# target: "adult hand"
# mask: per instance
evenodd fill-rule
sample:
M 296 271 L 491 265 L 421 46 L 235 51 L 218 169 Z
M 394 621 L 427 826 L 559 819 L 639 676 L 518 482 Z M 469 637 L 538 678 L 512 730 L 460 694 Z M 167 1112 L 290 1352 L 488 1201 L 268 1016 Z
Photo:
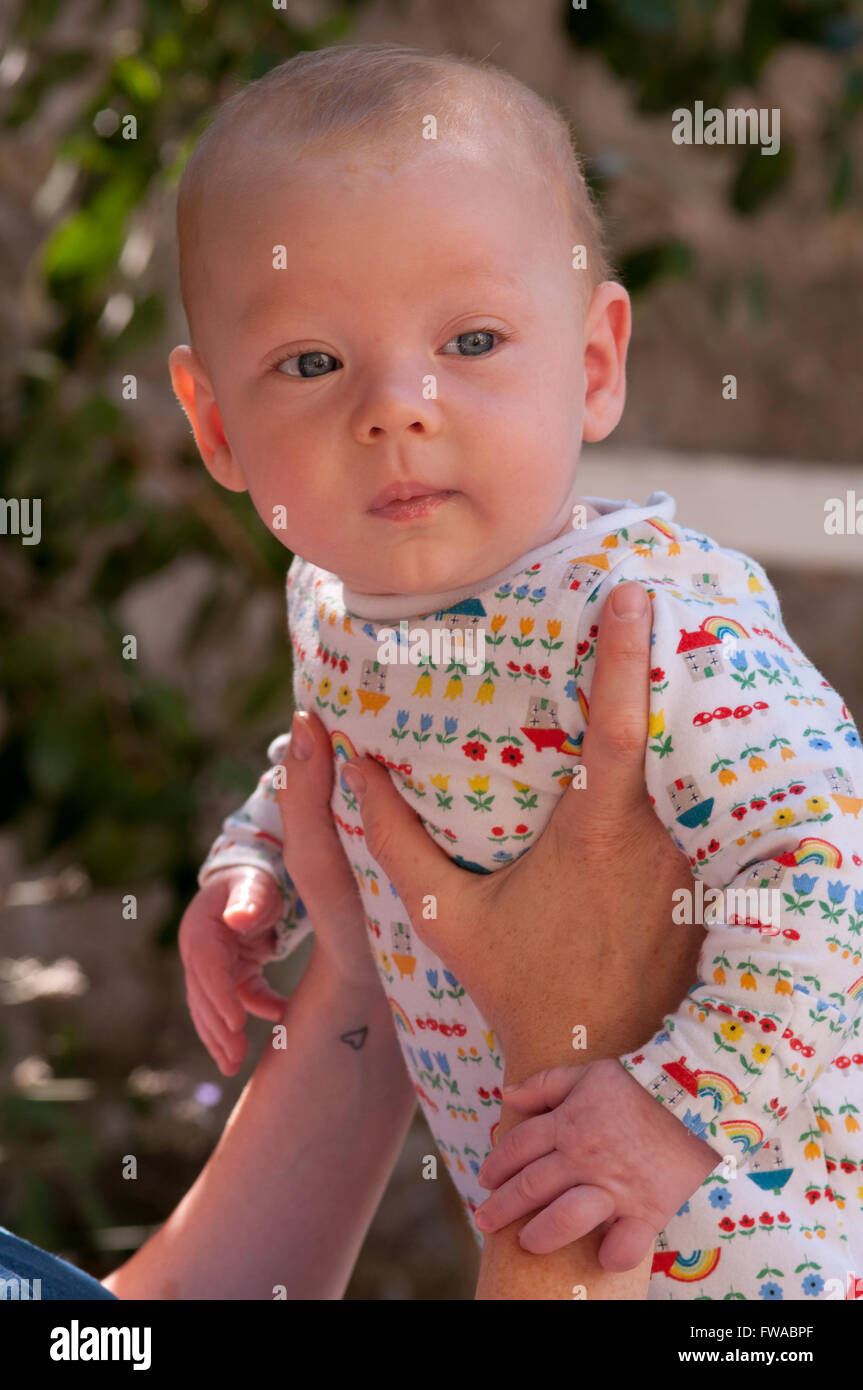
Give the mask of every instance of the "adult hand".
M 615 588 L 602 613 L 591 697 L 591 721 L 582 747 L 587 786 L 565 791 L 540 837 L 521 858 L 489 875 L 476 875 L 457 867 L 432 840 L 383 767 L 368 757 L 342 765 L 341 773 L 352 784 L 352 768 L 361 769 L 367 791 L 357 788 L 368 849 L 391 880 L 409 914 L 413 929 L 456 975 L 500 1037 L 506 1059 L 506 1082 L 519 1082 L 539 1067 L 573 1064 L 572 1027 L 586 1025 L 588 1047 L 577 1059 L 586 1061 L 635 1049 L 655 1031 L 665 1013 L 674 1009 L 694 981 L 703 929 L 671 924 L 672 892 L 693 883 L 687 860 L 674 846 L 650 805 L 644 781 L 644 753 L 647 731 L 651 607 L 643 587 L 630 582 Z M 437 896 L 436 919 L 424 918 L 420 905 L 428 893 Z M 527 932 L 540 904 L 541 926 Z

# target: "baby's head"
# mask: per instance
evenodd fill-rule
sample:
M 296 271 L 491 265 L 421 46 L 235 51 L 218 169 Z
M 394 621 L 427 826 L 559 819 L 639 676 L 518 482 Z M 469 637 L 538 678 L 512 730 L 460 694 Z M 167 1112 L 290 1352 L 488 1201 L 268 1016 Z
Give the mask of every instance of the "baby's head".
M 630 305 L 624 290 L 607 277 L 599 223 L 562 117 L 510 75 L 475 61 L 390 45 L 363 45 L 302 53 L 230 99 L 201 138 L 183 174 L 178 205 L 181 284 L 193 344 L 171 353 L 172 379 L 210 473 L 229 490 L 248 490 L 260 517 L 285 546 L 362 591 L 406 594 L 454 588 L 488 576 L 569 529 L 581 441 L 602 439 L 615 427 L 623 408 Z M 407 516 L 377 512 L 383 494 L 409 482 L 447 495 Z

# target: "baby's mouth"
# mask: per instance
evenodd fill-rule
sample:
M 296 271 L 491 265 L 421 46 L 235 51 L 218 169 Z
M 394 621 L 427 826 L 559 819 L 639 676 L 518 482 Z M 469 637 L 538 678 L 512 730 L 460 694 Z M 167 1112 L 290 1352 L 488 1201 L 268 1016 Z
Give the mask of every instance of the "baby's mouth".
M 421 519 L 437 510 L 439 506 L 458 494 L 452 489 L 418 495 L 404 500 L 395 499 L 378 508 L 369 508 L 368 514 L 373 517 L 397 521 L 408 521 Z

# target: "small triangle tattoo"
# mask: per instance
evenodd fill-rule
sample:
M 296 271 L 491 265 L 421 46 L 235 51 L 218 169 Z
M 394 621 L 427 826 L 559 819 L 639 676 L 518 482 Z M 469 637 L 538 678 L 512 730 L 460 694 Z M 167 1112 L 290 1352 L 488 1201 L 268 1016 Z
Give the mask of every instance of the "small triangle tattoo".
M 367 1025 L 362 1027 L 352 1030 L 340 1036 L 340 1041 L 346 1043 L 355 1050 L 360 1050 L 363 1046 L 367 1038 L 368 1030 Z

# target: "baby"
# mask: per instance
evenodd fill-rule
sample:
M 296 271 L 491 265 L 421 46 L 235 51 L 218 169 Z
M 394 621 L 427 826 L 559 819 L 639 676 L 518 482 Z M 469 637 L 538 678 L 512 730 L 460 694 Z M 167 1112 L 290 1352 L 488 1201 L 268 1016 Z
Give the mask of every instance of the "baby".
M 533 92 L 486 64 L 384 44 L 305 52 L 231 98 L 198 144 L 183 175 L 178 207 L 182 291 L 193 344 L 171 353 L 172 380 L 209 473 L 228 490 L 247 490 L 262 521 L 294 556 L 286 578 L 296 706 L 316 712 L 330 733 L 336 760 L 368 753 L 383 763 L 429 833 L 467 871 L 489 873 L 518 857 L 538 837 L 565 788 L 579 786 L 599 614 L 612 589 L 628 579 L 644 584 L 654 603 L 654 650 L 646 785 L 657 815 L 690 861 L 706 932 L 697 983 L 657 1035 L 614 1065 L 607 1112 L 636 1094 L 641 1118 L 607 1157 L 622 1197 L 611 1214 L 636 1218 L 656 1244 L 649 1298 L 842 1298 L 849 1272 L 863 1272 L 863 1145 L 853 1096 L 860 1082 L 863 754 L 849 711 L 785 632 L 776 595 L 760 565 L 675 521 L 673 499 L 654 491 L 644 505 L 576 494 L 580 443 L 606 438 L 623 412 L 630 313 L 626 291 L 608 275 L 599 224 L 564 121 Z M 337 775 L 330 807 L 362 898 L 370 939 L 417 1096 L 469 1214 L 488 1196 L 479 1180 L 500 1117 L 503 1058 L 494 1033 L 457 979 L 417 938 L 396 891 L 366 850 L 356 798 Z M 285 954 L 311 927 L 283 864 L 272 766 L 211 848 L 184 924 L 184 954 L 195 1025 L 224 1072 L 236 1071 L 245 1009 L 277 1021 L 282 1003 L 261 977 L 276 921 Z M 674 1118 L 662 1164 L 638 1165 L 639 1139 L 649 1137 L 654 1102 Z M 562 1158 L 539 1206 L 561 1200 L 584 1179 L 578 1153 Z M 609 1216 L 603 1203 L 569 1227 L 569 1240 Z M 579 1084 L 554 1100 L 578 1115 Z M 282 761 L 289 735 L 270 745 L 270 765 Z

